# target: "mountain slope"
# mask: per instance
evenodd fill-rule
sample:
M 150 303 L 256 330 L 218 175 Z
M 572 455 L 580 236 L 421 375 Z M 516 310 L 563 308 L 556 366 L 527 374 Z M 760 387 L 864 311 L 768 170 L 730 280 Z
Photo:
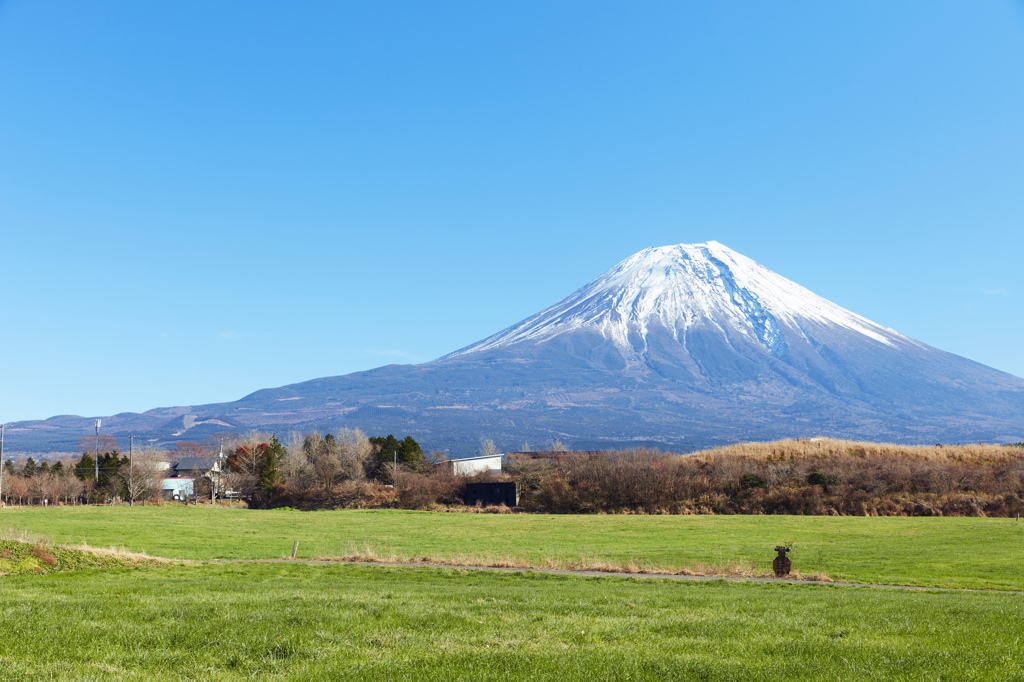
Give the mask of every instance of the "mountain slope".
M 263 429 L 282 431 L 355 426 L 372 433 L 411 433 L 428 447 L 466 454 L 475 451 L 481 437 L 491 437 L 504 449 L 519 449 L 525 441 L 537 446 L 556 438 L 582 449 L 649 443 L 684 450 L 733 441 L 822 435 L 902 442 L 1010 441 L 1024 439 L 1024 380 L 907 338 L 844 309 L 718 243 L 650 248 L 629 258 L 555 305 L 482 341 L 426 364 L 388 367 L 259 391 L 233 403 L 154 410 L 141 415 L 118 415 L 104 420 L 111 433 L 149 433 L 158 443 L 176 439 L 196 440 L 215 432 Z M 90 420 L 62 417 L 16 425 L 25 442 L 53 443 L 88 432 Z

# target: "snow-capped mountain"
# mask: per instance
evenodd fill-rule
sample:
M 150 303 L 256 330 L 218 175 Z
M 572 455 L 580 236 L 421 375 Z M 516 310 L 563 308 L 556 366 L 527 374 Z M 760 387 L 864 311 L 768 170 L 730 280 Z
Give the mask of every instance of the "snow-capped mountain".
M 840 307 L 717 242 L 650 248 L 628 258 L 557 304 L 490 337 L 434 361 L 418 365 L 398 365 L 259 391 L 232 403 L 159 409 L 104 418 L 111 433 L 148 434 L 159 442 L 200 439 L 216 432 L 258 429 L 282 432 L 355 426 L 373 434 L 411 434 L 429 449 L 444 448 L 455 454 L 475 452 L 482 437 L 492 438 L 502 449 L 521 449 L 525 441 L 536 447 L 557 439 L 581 450 L 646 444 L 683 450 L 736 441 L 815 436 L 916 443 L 1024 440 L 1024 380 L 920 343 Z M 73 443 L 93 426 L 90 418 L 59 417 L 39 422 L 23 422 L 8 432 L 21 449 L 54 450 Z
M 644 353 L 649 329 L 655 325 L 669 331 L 685 347 L 687 333 L 691 328 L 712 327 L 746 335 L 760 342 L 768 352 L 777 355 L 786 352 L 781 327 L 788 327 L 799 332 L 805 323 L 829 325 L 855 332 L 886 345 L 915 342 L 842 308 L 713 240 L 708 243 L 650 248 L 633 255 L 557 304 L 499 333 L 452 354 L 448 358 L 479 351 L 495 349 L 525 341 L 539 341 L 572 330 L 593 330 L 626 352 Z

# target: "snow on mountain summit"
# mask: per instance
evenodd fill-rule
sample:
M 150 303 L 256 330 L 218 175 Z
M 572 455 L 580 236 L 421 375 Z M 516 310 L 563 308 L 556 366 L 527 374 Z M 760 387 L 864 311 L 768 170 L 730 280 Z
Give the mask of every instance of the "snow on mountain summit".
M 833 303 L 715 241 L 703 243 L 648 248 L 628 258 L 555 305 L 515 325 L 447 357 L 498 348 L 527 341 L 538 341 L 571 331 L 586 330 L 597 332 L 623 349 L 646 344 L 648 332 L 656 326 L 669 330 L 677 341 L 684 345 L 687 331 L 695 327 L 716 328 L 727 336 L 732 333 L 754 337 L 769 353 L 778 354 L 785 352 L 784 326 L 806 338 L 805 328 L 808 323 L 851 331 L 891 347 L 896 341 L 913 342 Z

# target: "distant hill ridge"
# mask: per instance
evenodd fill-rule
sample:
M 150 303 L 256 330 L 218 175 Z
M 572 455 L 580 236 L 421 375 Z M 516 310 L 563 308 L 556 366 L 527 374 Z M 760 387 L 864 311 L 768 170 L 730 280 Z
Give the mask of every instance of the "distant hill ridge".
M 432 362 L 415 365 L 397 365 L 258 391 L 232 403 L 155 409 L 142 414 L 126 413 L 104 418 L 104 429 L 112 434 L 144 434 L 158 443 L 200 439 L 215 432 L 259 429 L 279 432 L 356 427 L 373 434 L 411 433 L 428 449 L 447 449 L 455 455 L 475 452 L 482 437 L 492 438 L 502 450 L 522 449 L 523 442 L 545 445 L 557 439 L 578 450 L 647 445 L 686 451 L 731 442 L 813 436 L 905 443 L 964 442 L 1012 442 L 1024 440 L 1024 380 L 925 345 L 834 304 L 717 242 L 650 248 L 633 255 L 558 303 L 496 334 Z M 17 424 L 9 432 L 16 448 L 53 450 L 75 442 L 92 428 L 92 419 L 68 416 Z

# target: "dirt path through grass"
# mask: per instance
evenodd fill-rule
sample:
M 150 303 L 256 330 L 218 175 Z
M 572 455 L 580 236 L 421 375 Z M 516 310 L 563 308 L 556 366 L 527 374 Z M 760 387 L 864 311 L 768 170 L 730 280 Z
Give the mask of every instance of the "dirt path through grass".
M 707 575 L 693 575 L 662 573 L 576 570 L 535 567 L 517 567 L 411 562 L 406 563 L 392 562 L 344 561 L 325 559 L 215 559 L 199 562 L 209 564 L 290 564 L 313 565 L 345 565 L 390 568 L 412 568 L 457 569 L 472 571 L 487 571 L 507 573 L 527 573 L 592 577 L 646 578 L 685 581 L 721 581 L 741 583 L 766 583 L 800 585 L 824 585 L 836 587 L 938 592 L 1024 595 L 1024 591 L 990 589 L 951 588 L 873 583 L 866 583 L 766 577 L 742 577 Z

